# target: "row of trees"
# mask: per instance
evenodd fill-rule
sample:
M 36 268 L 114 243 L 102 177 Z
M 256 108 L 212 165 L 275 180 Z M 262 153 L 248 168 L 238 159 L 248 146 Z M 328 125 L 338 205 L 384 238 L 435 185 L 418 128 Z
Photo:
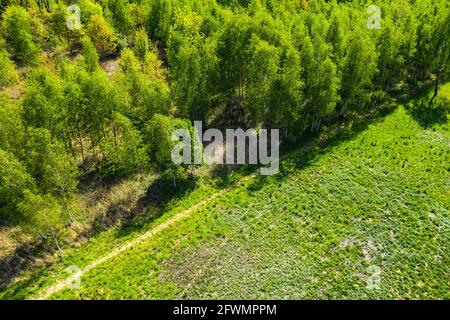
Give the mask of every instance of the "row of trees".
M 0 0 L 0 87 L 20 86 L 24 95 L 16 102 L 2 96 L 0 108 L 0 214 L 3 220 L 21 224 L 35 235 L 49 235 L 56 241 L 59 230 L 73 219 L 70 204 L 76 191 L 79 172 L 92 168 L 104 175 L 127 174 L 153 166 L 162 171 L 170 169 L 171 132 L 176 128 L 189 128 L 192 120 L 203 120 L 206 126 L 211 123 L 247 127 L 275 127 L 283 130 L 285 139 L 298 140 L 305 131 L 318 132 L 323 120 L 368 110 L 385 96 L 420 81 L 435 81 L 436 95 L 440 84 L 449 74 L 450 9 L 446 0 L 409 1 L 405 0 L 381 1 L 380 30 L 367 27 L 371 13 L 367 13 L 365 1 L 339 2 L 284 0 L 100 0 L 56 1 Z M 118 71 L 109 76 L 100 66 L 99 60 L 120 57 Z M 78 4 L 80 11 L 67 11 L 72 3 Z
M 0 217 L 4 220 L 20 225 L 30 234 L 34 236 L 51 235 L 59 247 L 57 240 L 57 232 L 67 222 L 73 220 L 70 210 L 70 202 L 77 187 L 78 168 L 75 162 L 67 152 L 63 144 L 52 137 L 49 131 L 44 128 L 27 127 L 21 116 L 23 111 L 22 107 L 15 104 L 2 97 L 1 102 L 0 117 Z
M 169 158 L 165 157 L 169 147 L 163 148 L 156 141 L 162 139 L 158 132 L 162 131 L 170 142 L 171 130 L 167 123 L 177 126 L 178 120 L 168 115 L 169 110 L 162 108 L 166 105 L 168 86 L 164 79 L 160 64 L 149 50 L 142 64 L 131 50 L 125 51 L 121 63 L 122 70 L 113 80 L 99 67 L 97 52 L 87 37 L 83 41 L 84 55 L 74 63 L 64 60 L 50 68 L 46 66 L 31 69 L 27 75 L 25 90 L 20 101 L 16 102 L 2 95 L 0 114 L 0 211 L 1 219 L 22 225 L 26 231 L 35 236 L 51 235 L 56 242 L 58 231 L 73 221 L 70 205 L 76 191 L 80 166 L 81 170 L 86 170 L 88 163 L 93 163 L 102 175 L 126 174 L 145 169 L 152 163 L 158 168 L 166 169 Z M 155 77 L 153 81 L 145 76 L 146 71 Z M 152 110 L 153 105 L 160 108 Z M 157 111 L 166 115 L 156 114 Z
M 421 81 L 428 81 L 435 76 L 437 89 L 439 80 L 448 75 L 449 4 L 444 1 L 424 1 L 419 3 L 403 0 L 380 2 L 380 29 L 368 29 L 369 16 L 365 3 L 345 3 L 313 1 L 306 2 L 290 1 L 222 1 L 225 7 L 206 1 L 195 1 L 189 4 L 160 0 L 153 1 L 151 16 L 153 22 L 158 21 L 158 27 L 153 25 L 149 33 L 167 48 L 167 54 L 172 93 L 180 114 L 184 117 L 207 121 L 218 109 L 224 111 L 220 116 L 245 126 L 258 125 L 283 128 L 291 139 L 298 138 L 306 128 L 316 132 L 324 118 L 367 110 L 376 101 L 385 95 Z

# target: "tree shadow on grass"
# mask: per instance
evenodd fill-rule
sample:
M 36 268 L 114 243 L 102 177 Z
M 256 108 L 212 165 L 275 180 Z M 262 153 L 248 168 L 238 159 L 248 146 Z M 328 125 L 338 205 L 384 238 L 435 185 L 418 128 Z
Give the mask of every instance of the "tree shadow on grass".
M 243 176 L 248 176 L 255 173 L 258 168 L 258 165 L 231 165 L 225 164 L 223 165 L 216 165 L 211 169 L 210 174 L 210 178 L 215 181 L 215 185 L 220 189 L 224 189 L 234 185 L 241 180 Z
M 162 175 L 151 184 L 147 190 L 146 194 L 138 200 L 132 211 L 130 218 L 123 221 L 117 234 L 117 237 L 121 237 L 126 236 L 133 232 L 141 230 L 160 217 L 164 214 L 167 208 L 168 204 L 177 199 L 181 199 L 189 195 L 192 191 L 196 189 L 198 182 L 194 175 L 185 175 L 184 177 L 178 178 L 174 186 L 172 178 L 165 175 Z
M 400 102 L 404 104 L 408 113 L 422 128 L 427 129 L 436 124 L 445 124 L 448 120 L 448 116 L 450 113 L 450 104 L 449 97 L 445 97 L 443 93 L 439 93 L 432 106 L 430 103 L 434 85 L 434 83 L 429 83 L 419 88 L 411 94 L 403 98 Z
M 130 199 L 121 200 L 110 205 L 105 215 L 97 217 L 90 229 L 79 237 L 89 238 L 115 225 L 120 224 L 117 237 L 124 237 L 134 232 L 142 230 L 152 222 L 164 214 L 168 204 L 173 200 L 183 198 L 196 188 L 197 184 L 195 177 L 188 175 L 183 179 L 177 180 L 177 187 L 173 186 L 172 179 L 166 175 L 162 175 L 149 186 L 145 195 L 141 198 L 130 208 Z M 376 110 L 369 114 L 349 118 L 339 124 L 334 125 L 334 128 L 321 135 L 305 135 L 301 142 L 284 144 L 281 149 L 282 159 L 288 155 L 288 161 L 280 161 L 280 173 L 274 176 L 259 176 L 254 179 L 247 188 L 248 192 L 253 192 L 263 188 L 268 179 L 284 180 L 289 177 L 293 169 L 298 170 L 310 166 L 317 157 L 331 151 L 342 143 L 351 139 L 368 128 L 369 125 L 381 121 L 396 109 L 396 105 L 392 105 Z M 249 166 L 223 167 L 219 166 L 213 169 L 212 177 L 217 180 L 217 187 L 224 189 L 234 185 L 244 176 L 254 174 L 257 166 Z M 33 272 L 31 277 L 14 286 L 12 295 L 25 294 L 27 287 L 40 279 L 45 270 L 42 268 Z M 0 262 L 0 270 L 2 277 L 1 287 L 8 285 L 22 271 L 30 267 L 30 263 L 24 263 L 4 277 L 5 259 Z M 104 180 L 99 182 L 93 182 L 88 188 L 93 188 L 97 185 L 106 182 Z M 116 177 L 106 181 L 113 184 L 121 178 Z M 8 259 L 18 255 L 20 248 Z
M 442 100 L 438 100 L 435 104 L 431 106 L 423 101 L 411 102 L 406 105 L 406 109 L 411 116 L 416 120 L 419 125 L 426 129 L 436 124 L 445 124 L 448 120 L 448 115 L 450 110 L 450 106 L 446 102 Z
M 110 204 L 104 215 L 97 216 L 89 228 L 77 235 L 75 242 L 82 242 L 97 235 L 113 226 L 118 226 L 117 238 L 125 237 L 134 232 L 142 230 L 152 222 L 164 214 L 168 204 L 173 200 L 187 196 L 197 185 L 197 181 L 194 176 L 188 174 L 183 177 L 177 179 L 175 187 L 171 176 L 163 175 L 151 183 L 144 196 L 136 200 L 131 197 L 122 198 L 115 202 Z M 36 268 L 38 259 L 48 254 L 53 254 L 56 250 L 51 244 L 42 240 L 21 244 L 9 255 L 0 260 L 0 289 L 5 288 L 13 282 L 15 278 L 25 271 Z M 27 288 L 43 275 L 45 274 L 45 268 L 34 269 L 30 276 L 11 287 L 7 297 L 21 299 L 26 298 Z M 115 177 L 97 177 L 90 182 L 82 185 L 83 190 L 87 191 L 100 186 L 105 187 L 102 183 L 108 184 L 108 189 L 124 179 L 116 175 Z
M 175 186 L 171 176 L 167 174 L 163 174 L 151 183 L 148 187 L 145 194 L 136 201 L 130 197 L 123 198 L 109 205 L 104 215 L 97 216 L 94 220 L 90 229 L 79 236 L 86 238 L 92 237 L 114 226 L 119 224 L 119 230 L 116 235 L 118 238 L 126 236 L 131 233 L 140 230 L 161 216 L 164 212 L 168 204 L 175 199 L 183 198 L 196 188 L 198 182 L 193 175 L 186 175 L 177 178 Z
M 2 290 L 14 280 L 23 271 L 34 267 L 39 259 L 45 251 L 47 247 L 46 242 L 41 239 L 28 243 L 20 244 L 11 254 L 1 259 L 0 260 L 0 289 Z M 19 292 L 21 292 L 29 286 L 34 280 L 29 278 L 12 291 L 12 298 L 15 299 L 15 295 Z
M 396 110 L 398 105 L 392 102 L 391 104 L 379 109 L 374 110 L 367 115 L 358 115 L 345 119 L 343 123 L 339 125 L 333 130 L 322 136 L 317 139 L 312 140 L 310 144 L 304 148 L 299 149 L 300 156 L 295 159 L 295 165 L 296 169 L 303 168 L 309 166 L 311 163 L 317 156 L 325 154 L 331 151 L 342 143 L 353 139 L 362 132 L 366 131 L 370 125 L 384 121 L 384 118 L 391 114 Z
M 34 271 L 30 276 L 11 287 L 7 289 L 7 291 L 2 298 L 4 300 L 24 300 L 29 298 L 29 294 L 28 290 L 40 280 L 45 276 L 45 268 L 41 268 Z M 0 289 L 3 290 L 14 278 L 17 274 L 14 277 L 10 276 L 4 279 L 0 285 Z M 22 269 L 18 270 L 22 272 Z
M 332 129 L 321 135 L 314 134 L 312 135 L 306 135 L 302 141 L 294 144 L 287 144 L 282 148 L 281 153 L 280 169 L 279 173 L 273 176 L 259 176 L 251 182 L 247 188 L 248 192 L 254 192 L 262 189 L 268 180 L 276 179 L 281 181 L 287 179 L 295 169 L 295 171 L 304 169 L 313 164 L 315 159 L 320 156 L 330 152 L 341 144 L 354 138 L 363 131 L 367 130 L 369 125 L 383 121 L 384 118 L 394 112 L 397 107 L 396 103 L 373 111 L 369 114 L 363 115 L 358 115 L 345 119 L 343 123 L 338 124 Z

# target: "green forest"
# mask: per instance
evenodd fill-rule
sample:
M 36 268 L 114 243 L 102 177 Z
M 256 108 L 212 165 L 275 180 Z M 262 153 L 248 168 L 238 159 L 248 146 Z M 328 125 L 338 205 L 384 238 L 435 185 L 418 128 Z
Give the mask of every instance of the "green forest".
M 0 0 L 0 299 L 51 298 L 65 299 L 280 298 L 366 298 L 381 299 L 426 298 L 449 299 L 450 183 L 450 2 L 443 0 L 179 0 Z M 280 130 L 282 161 L 279 174 L 269 178 L 254 175 L 256 165 L 239 166 L 175 165 L 171 162 L 172 132 L 177 129 L 193 130 L 193 121 L 202 121 L 204 128 L 276 128 Z M 363 276 L 373 264 L 381 268 L 381 289 L 369 291 Z M 79 291 L 65 284 L 71 265 L 84 270 Z M 221 273 L 227 282 L 219 283 L 216 273 Z M 249 258 L 238 262 L 240 254 Z M 101 266 L 97 261 L 109 257 Z

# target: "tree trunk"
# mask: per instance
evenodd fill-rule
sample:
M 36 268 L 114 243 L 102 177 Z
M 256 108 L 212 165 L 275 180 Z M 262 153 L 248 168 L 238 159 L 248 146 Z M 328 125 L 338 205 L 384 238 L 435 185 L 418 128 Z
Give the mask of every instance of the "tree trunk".
M 71 224 L 73 224 L 74 220 L 72 216 L 68 207 L 67 201 L 68 203 L 67 199 L 64 199 L 64 207 L 67 214 L 69 218 Z
M 118 135 L 117 130 L 117 129 L 114 125 L 113 127 L 113 131 L 112 129 L 113 132 L 114 142 L 116 149 L 118 144 L 117 141 L 117 133 Z
M 84 150 L 83 141 L 81 135 L 79 137 L 79 141 L 81 150 L 82 160 L 82 164 L 84 167 L 85 161 Z
M 437 97 L 438 93 L 440 79 L 441 71 L 442 73 L 442 68 L 438 68 L 436 76 L 435 84 L 434 88 L 434 92 L 433 96 L 430 101 L 430 106 L 432 106 L 436 97 Z
M 311 134 L 314 133 L 315 119 L 313 115 L 310 126 L 310 130 Z
M 61 248 L 59 244 L 56 236 L 53 229 L 51 227 L 50 229 L 51 233 L 57 247 L 59 253 L 62 259 L 63 257 L 64 259 L 64 256 Z
M 75 163 L 77 159 L 75 150 L 74 148 L 72 139 L 70 139 L 69 146 L 71 153 L 75 161 Z
M 322 119 L 319 119 L 318 124 L 317 122 L 316 132 L 319 132 L 322 121 Z

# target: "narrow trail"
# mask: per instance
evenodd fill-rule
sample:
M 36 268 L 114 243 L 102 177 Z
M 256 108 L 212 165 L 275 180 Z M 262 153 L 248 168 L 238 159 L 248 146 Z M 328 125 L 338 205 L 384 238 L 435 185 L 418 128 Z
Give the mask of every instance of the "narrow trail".
M 108 254 L 94 261 L 78 272 L 73 274 L 67 278 L 60 281 L 50 287 L 46 288 L 44 292 L 35 297 L 31 298 L 33 300 L 44 300 L 48 298 L 52 295 L 64 289 L 79 278 L 99 265 L 115 257 L 125 251 L 151 238 L 159 232 L 169 227 L 175 223 L 189 216 L 197 209 L 212 201 L 221 195 L 235 189 L 238 185 L 235 185 L 215 193 L 208 198 L 196 204 L 191 207 L 176 214 L 164 222 L 152 229 L 132 240 L 120 246 L 113 250 Z M 253 174 L 240 181 L 242 182 L 254 178 L 257 174 Z
M 113 250 L 108 254 L 96 260 L 95 260 L 80 271 L 68 277 L 45 289 L 45 291 L 30 299 L 35 300 L 44 300 L 67 287 L 86 273 L 103 263 L 115 257 L 125 251 L 135 246 L 152 237 L 159 232 L 169 227 L 175 223 L 189 216 L 197 209 L 212 201 L 221 195 L 236 189 L 241 184 L 258 176 L 259 169 L 255 172 L 245 177 L 236 185 L 231 186 L 215 193 L 208 198 L 196 204 L 191 207 L 176 214 L 164 222 L 140 236 L 120 246 Z M 280 157 L 279 162 L 289 157 L 289 153 Z M 304 146 L 296 151 L 303 151 L 311 145 L 309 144 Z

